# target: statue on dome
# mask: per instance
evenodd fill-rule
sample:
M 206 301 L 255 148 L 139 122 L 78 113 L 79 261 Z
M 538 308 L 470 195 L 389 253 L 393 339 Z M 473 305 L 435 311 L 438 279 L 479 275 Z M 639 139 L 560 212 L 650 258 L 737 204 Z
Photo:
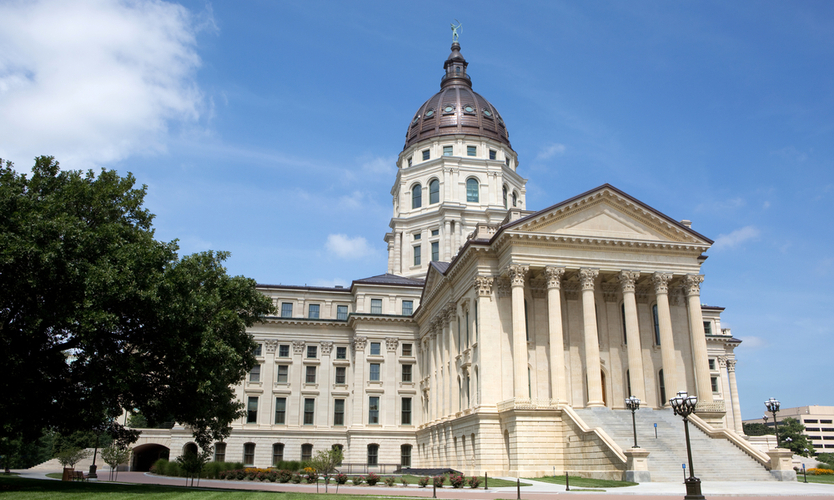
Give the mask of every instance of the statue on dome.
M 462 29 L 462 23 L 456 19 L 454 20 L 458 23 L 457 26 L 453 23 L 451 23 L 451 29 L 453 32 L 453 42 L 457 42 L 459 38 L 459 33 Z

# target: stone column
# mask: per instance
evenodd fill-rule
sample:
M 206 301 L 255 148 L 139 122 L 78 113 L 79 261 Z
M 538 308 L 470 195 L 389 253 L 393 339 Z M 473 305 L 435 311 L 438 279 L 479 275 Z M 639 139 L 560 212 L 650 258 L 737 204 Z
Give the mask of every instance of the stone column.
M 333 383 L 331 372 L 331 354 L 333 346 L 333 341 L 323 341 L 320 343 L 321 361 L 317 381 L 319 388 L 319 392 L 321 396 L 317 399 L 317 407 L 315 410 L 315 418 L 316 424 L 323 427 L 327 427 L 329 418 L 332 412 L 332 400 L 330 396 L 330 389 Z
M 367 338 L 363 336 L 355 336 L 353 346 L 355 354 L 354 373 L 353 381 L 354 385 L 354 396 L 352 399 L 353 418 L 352 427 L 360 427 L 364 426 L 364 410 L 366 397 L 365 396 L 365 350 Z
M 642 402 L 647 403 L 645 388 L 639 327 L 635 291 L 635 283 L 641 273 L 634 271 L 620 271 L 619 278 L 622 289 L 624 305 L 629 374 L 632 396 L 638 397 Z
M 668 284 L 673 276 L 668 273 L 655 272 L 652 278 L 657 298 L 657 308 L 664 382 L 667 401 L 662 402 L 664 406 L 669 405 L 668 401 L 679 391 L 686 387 L 679 387 L 677 380 L 677 368 L 673 335 L 668 297 Z
M 394 255 L 394 274 L 400 274 L 402 271 L 402 232 L 395 232 Z
M 438 366 L 437 341 L 437 333 L 435 329 L 436 325 L 432 325 L 432 330 L 430 333 L 430 340 L 431 360 L 430 364 L 431 384 L 431 393 L 430 391 L 431 401 L 430 405 L 431 409 L 431 421 L 437 418 L 439 414 L 438 401 L 439 403 L 439 382 L 438 377 L 439 373 Z
M 585 362 L 588 387 L 588 407 L 604 406 L 602 389 L 598 333 L 597 329 L 594 290 L 594 282 L 598 275 L 598 269 L 583 268 L 579 270 L 582 290 L 582 303 L 583 307 Z
M 385 356 L 385 374 L 382 379 L 385 392 L 380 395 L 380 424 L 383 426 L 399 425 L 399 415 L 397 411 L 398 405 L 397 390 L 398 370 L 401 370 L 400 365 L 397 360 L 397 350 L 399 343 L 399 339 L 395 337 L 386 337 L 385 340 L 386 351 Z
M 700 285 L 704 279 L 704 275 L 685 275 L 684 282 L 688 303 L 690 327 L 693 355 L 693 360 L 698 401 L 706 403 L 714 401 L 711 389 L 707 349 L 700 300 Z
M 498 318 L 496 318 L 495 305 L 492 301 L 494 277 L 478 276 L 473 279 L 473 286 L 476 294 L 477 312 L 480 316 L 479 325 L 478 342 L 480 346 L 491 346 L 487 349 L 479 347 L 479 361 L 481 368 L 480 372 L 481 404 L 493 405 L 502 399 L 502 395 L 501 380 L 507 375 L 502 373 L 501 366 L 502 352 L 499 348 L 501 335 Z
M 740 402 L 738 397 L 738 393 L 735 370 L 736 360 L 728 358 L 727 361 L 727 367 L 729 376 L 730 388 L 730 394 L 732 401 L 732 406 L 734 417 L 734 430 L 740 435 L 744 435 L 740 410 Z
M 551 380 L 551 399 L 555 404 L 567 403 L 567 391 L 565 373 L 564 343 L 561 304 L 561 280 L 566 269 L 562 267 L 545 267 L 545 273 L 547 284 L 547 294 L 549 341 L 550 347 L 549 352 L 550 356 L 549 360 Z
M 524 283 L 529 267 L 521 265 L 512 265 L 507 269 L 511 281 L 512 319 L 513 333 L 512 338 L 513 352 L 514 399 L 519 400 L 529 400 L 528 375 L 528 359 L 524 299 Z
M 457 305 L 451 302 L 447 307 L 446 313 L 449 324 L 449 333 L 447 349 L 449 362 L 449 376 L 447 381 L 448 403 L 448 413 L 454 415 L 459 409 L 456 408 L 457 403 L 456 394 L 457 390 L 455 358 L 456 350 L 456 340 L 458 324 L 457 311 Z
M 387 242 L 388 260 L 388 273 L 393 274 L 394 272 L 394 242 L 389 238 Z
M 438 348 L 440 356 L 440 367 L 441 371 L 440 375 L 441 383 L 440 387 L 442 390 L 440 394 L 441 401 L 440 406 L 441 411 L 439 416 L 444 417 L 450 413 L 450 409 L 448 405 L 448 393 L 450 392 L 448 383 L 449 379 L 449 353 L 447 350 L 448 345 L 449 325 L 447 320 L 446 311 L 442 309 L 439 319 L 440 323 L 439 330 Z
M 444 259 L 447 263 L 452 259 L 450 258 L 451 252 L 451 224 L 449 220 L 445 220 L 444 224 L 443 239 L 443 250 Z

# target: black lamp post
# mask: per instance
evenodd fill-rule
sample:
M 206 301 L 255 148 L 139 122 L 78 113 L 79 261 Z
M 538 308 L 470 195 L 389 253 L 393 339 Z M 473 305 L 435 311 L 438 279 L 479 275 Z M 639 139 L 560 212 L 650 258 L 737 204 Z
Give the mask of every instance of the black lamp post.
M 671 399 L 670 403 L 673 409 L 675 415 L 683 417 L 690 476 L 685 480 L 686 490 L 686 494 L 684 498 L 687 500 L 702 500 L 705 498 L 701 492 L 701 483 L 700 479 L 694 476 L 694 472 L 689 434 L 688 429 L 688 416 L 695 412 L 695 408 L 697 401 L 697 397 L 693 395 L 689 395 L 686 391 L 677 392 L 677 396 Z
M 778 423 L 776 415 L 780 408 L 780 402 L 772 397 L 764 403 L 768 411 L 770 411 L 773 415 L 775 431 L 777 443 L 777 447 L 779 447 Z
M 639 448 L 637 443 L 636 428 L 636 423 L 635 412 L 639 409 L 641 401 L 637 397 L 631 396 L 625 399 L 625 404 L 627 409 L 631 410 L 632 414 L 633 425 L 634 443 L 634 448 Z

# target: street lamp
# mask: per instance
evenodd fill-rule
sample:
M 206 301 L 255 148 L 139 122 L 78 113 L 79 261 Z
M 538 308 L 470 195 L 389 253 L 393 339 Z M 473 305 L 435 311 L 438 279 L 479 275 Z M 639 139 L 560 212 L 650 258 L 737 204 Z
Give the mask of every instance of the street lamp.
M 637 397 L 631 396 L 625 399 L 625 404 L 627 409 L 631 410 L 632 414 L 633 425 L 634 443 L 634 448 L 639 448 L 637 442 L 636 429 L 636 425 L 635 412 L 639 409 L 641 401 Z
M 773 415 L 775 429 L 775 433 L 777 442 L 777 447 L 779 446 L 778 423 L 776 415 L 780 408 L 780 402 L 772 397 L 764 403 L 768 411 L 770 411 Z
M 694 472 L 689 434 L 688 429 L 688 416 L 695 412 L 695 408 L 697 401 L 697 397 L 693 395 L 689 395 L 686 391 L 677 392 L 677 396 L 671 399 L 670 403 L 673 409 L 675 415 L 683 417 L 690 476 L 685 480 L 686 490 L 687 494 L 683 497 L 687 500 L 702 500 L 705 498 L 701 492 L 701 483 L 700 479 L 694 476 Z

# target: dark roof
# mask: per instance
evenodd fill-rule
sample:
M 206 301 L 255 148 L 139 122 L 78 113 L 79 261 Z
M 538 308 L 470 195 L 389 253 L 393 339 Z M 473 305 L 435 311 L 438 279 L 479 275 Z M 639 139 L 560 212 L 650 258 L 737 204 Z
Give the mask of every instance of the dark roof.
M 718 310 L 722 311 L 725 310 L 725 307 L 719 306 L 713 306 L 702 304 L 701 307 L 703 309 L 714 310 Z
M 333 292 L 344 292 L 348 293 L 351 291 L 349 289 L 341 286 L 335 287 L 324 287 L 301 285 L 287 285 L 261 284 L 257 284 L 256 287 L 259 288 L 290 289 L 295 290 L 315 290 Z
M 385 274 L 379 275 L 353 281 L 353 283 L 370 284 L 398 285 L 407 286 L 423 286 L 424 282 L 423 280 L 417 280 L 387 273 Z
M 441 274 L 445 274 L 446 271 L 450 265 L 450 263 L 448 262 L 443 262 L 433 261 L 432 263 L 431 261 L 431 266 L 435 267 Z

